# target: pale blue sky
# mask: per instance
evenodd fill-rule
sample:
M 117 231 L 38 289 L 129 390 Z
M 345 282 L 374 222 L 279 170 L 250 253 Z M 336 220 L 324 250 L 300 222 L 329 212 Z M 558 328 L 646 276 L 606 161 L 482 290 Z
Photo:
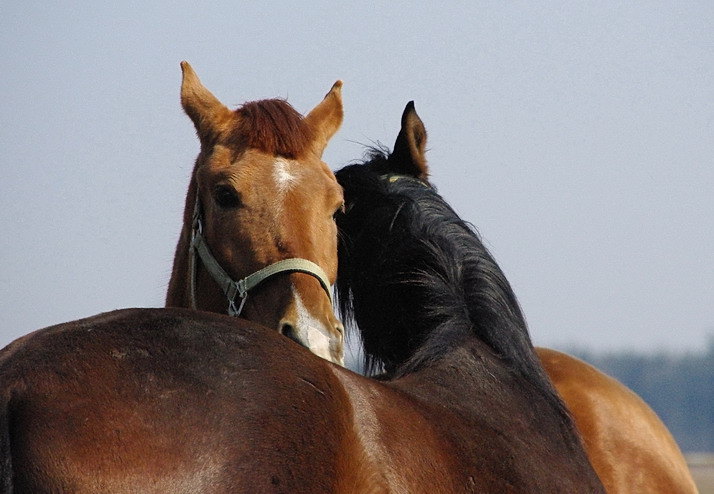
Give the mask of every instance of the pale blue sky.
M 380 141 L 392 146 L 404 105 L 412 98 L 429 132 L 429 156 L 435 185 L 463 216 L 476 225 L 509 278 L 523 306 L 536 344 L 562 348 L 574 345 L 599 349 L 700 349 L 714 332 L 714 11 L 713 2 L 491 2 L 417 3 L 398 1 L 372 3 L 308 2 L 213 2 L 203 7 L 191 2 L 74 3 L 14 1 L 0 5 L 0 281 L 0 346 L 31 330 L 121 307 L 162 305 L 179 228 L 188 178 L 198 147 L 191 124 L 179 106 L 180 60 L 189 60 L 207 86 L 228 105 L 274 96 L 286 97 L 301 113 L 310 110 L 338 78 L 344 79 L 345 123 L 324 156 L 333 169 L 362 156 L 362 143 Z

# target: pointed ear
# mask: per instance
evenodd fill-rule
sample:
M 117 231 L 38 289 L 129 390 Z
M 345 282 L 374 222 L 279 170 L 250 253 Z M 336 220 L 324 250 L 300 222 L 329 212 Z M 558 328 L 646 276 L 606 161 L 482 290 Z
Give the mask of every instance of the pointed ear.
M 427 136 L 426 130 L 420 118 L 415 111 L 414 102 L 410 101 L 406 106 L 401 119 L 401 129 L 398 135 L 394 146 L 394 150 L 389 157 L 389 162 L 390 170 L 394 173 L 410 176 L 426 181 L 428 177 L 428 168 L 425 155 Z
M 199 139 L 203 142 L 214 137 L 225 125 L 229 121 L 238 117 L 226 107 L 207 89 L 203 86 L 200 80 L 188 62 L 184 61 L 180 63 L 182 69 L 181 102 L 184 110 L 194 123 Z
M 343 84 L 341 80 L 337 80 L 334 84 L 323 100 L 305 117 L 305 121 L 310 127 L 314 133 L 313 149 L 318 156 L 321 156 L 329 140 L 337 131 L 341 125 L 343 118 L 343 108 L 341 90 Z

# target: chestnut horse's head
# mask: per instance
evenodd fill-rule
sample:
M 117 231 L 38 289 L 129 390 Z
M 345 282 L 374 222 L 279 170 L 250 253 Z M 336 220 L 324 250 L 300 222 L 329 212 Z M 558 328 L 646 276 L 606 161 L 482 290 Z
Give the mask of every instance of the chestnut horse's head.
M 340 126 L 343 116 L 340 81 L 336 82 L 323 100 L 304 118 L 285 101 L 274 99 L 248 103 L 234 111 L 229 109 L 204 87 L 189 64 L 182 61 L 183 78 L 181 90 L 182 106 L 195 125 L 201 146 L 187 195 L 184 225 L 177 249 L 166 306 L 182 306 L 237 315 L 278 330 L 324 358 L 341 364 L 343 360 L 343 326 L 334 316 L 329 285 L 335 282 L 337 266 L 337 232 L 333 216 L 343 205 L 342 191 L 333 174 L 320 158 L 327 143 Z

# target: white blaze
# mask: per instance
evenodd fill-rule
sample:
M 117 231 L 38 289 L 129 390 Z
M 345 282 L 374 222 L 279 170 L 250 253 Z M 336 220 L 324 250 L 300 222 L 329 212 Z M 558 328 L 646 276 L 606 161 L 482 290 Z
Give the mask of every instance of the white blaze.
M 290 162 L 284 159 L 279 158 L 275 160 L 274 165 L 273 175 L 277 188 L 278 194 L 281 196 L 285 194 L 297 181 L 297 177 L 292 173 L 291 169 L 292 167 Z

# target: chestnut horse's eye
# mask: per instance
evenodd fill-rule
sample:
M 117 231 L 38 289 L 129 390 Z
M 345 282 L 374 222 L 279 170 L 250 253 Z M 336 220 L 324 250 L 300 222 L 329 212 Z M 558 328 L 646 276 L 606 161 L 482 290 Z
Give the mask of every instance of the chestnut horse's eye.
M 219 207 L 226 209 L 236 208 L 241 205 L 241 201 L 238 192 L 232 187 L 228 185 L 217 185 L 214 190 L 214 198 Z

